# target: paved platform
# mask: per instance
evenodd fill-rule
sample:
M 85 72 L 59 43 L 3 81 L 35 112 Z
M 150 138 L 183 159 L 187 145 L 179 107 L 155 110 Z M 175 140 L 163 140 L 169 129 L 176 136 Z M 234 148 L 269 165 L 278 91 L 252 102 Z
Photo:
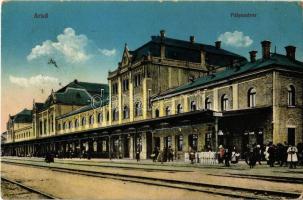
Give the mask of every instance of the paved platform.
M 3 157 L 2 160 L 15 160 L 16 162 L 31 163 L 46 166 L 61 167 L 65 167 L 73 169 L 87 170 L 92 171 L 131 175 L 158 178 L 163 178 L 173 180 L 184 180 L 196 183 L 207 183 L 219 185 L 225 185 L 239 187 L 245 187 L 257 189 L 263 189 L 303 193 L 303 183 L 281 182 L 276 182 L 259 178 L 257 176 L 284 177 L 286 181 L 289 178 L 301 180 L 303 181 L 303 167 L 301 166 L 296 169 L 290 169 L 286 167 L 276 167 L 272 168 L 263 163 L 262 165 L 258 165 L 251 170 L 248 165 L 241 161 L 241 162 L 230 167 L 224 167 L 223 164 L 217 165 L 203 165 L 177 162 L 159 163 L 154 163 L 149 160 L 142 160 L 138 163 L 133 160 L 119 160 L 97 159 L 88 160 L 82 159 L 55 159 L 55 163 L 47 164 L 43 160 L 43 158 L 29 158 L 7 157 Z M 239 177 L 239 175 L 245 175 L 256 176 L 254 177 Z

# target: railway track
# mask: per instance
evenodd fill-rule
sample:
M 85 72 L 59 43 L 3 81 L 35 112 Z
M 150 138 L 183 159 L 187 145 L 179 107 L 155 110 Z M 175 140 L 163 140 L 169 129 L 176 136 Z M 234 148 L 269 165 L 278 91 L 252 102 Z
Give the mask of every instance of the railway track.
M 261 199 L 294 198 L 298 198 L 301 194 L 294 192 L 279 191 L 258 189 L 236 187 L 224 185 L 211 184 L 207 183 L 185 181 L 160 178 L 141 176 L 122 174 L 113 173 L 105 172 L 100 172 L 85 170 L 65 168 L 65 167 L 44 166 L 33 164 L 16 162 L 8 161 L 1 161 L 4 163 L 25 166 L 33 167 L 44 168 L 58 172 L 74 174 L 100 178 L 105 178 L 138 183 L 159 186 L 168 187 L 177 189 L 181 189 L 200 192 L 213 194 L 214 195 L 220 195 L 232 198 L 251 199 Z
M 23 189 L 28 192 L 22 193 L 22 195 L 26 194 L 30 194 L 33 193 L 38 195 L 41 196 L 41 199 L 59 199 L 51 195 L 46 193 L 33 188 L 25 185 L 21 183 L 15 181 L 2 176 L 1 177 L 1 182 L 4 183 L 2 182 L 7 182 L 7 183 L 15 185 Z M 16 199 L 16 196 L 14 196 L 13 199 Z M 17 193 L 16 195 L 18 195 Z
M 303 184 L 303 180 L 302 178 L 286 177 L 268 176 L 266 175 L 255 175 L 239 174 L 229 173 L 225 175 L 219 174 L 221 175 L 215 174 L 210 174 L 212 173 L 208 174 L 207 175 L 223 177 L 239 178 L 252 179 L 263 180 L 273 182 L 294 183 L 292 184 Z

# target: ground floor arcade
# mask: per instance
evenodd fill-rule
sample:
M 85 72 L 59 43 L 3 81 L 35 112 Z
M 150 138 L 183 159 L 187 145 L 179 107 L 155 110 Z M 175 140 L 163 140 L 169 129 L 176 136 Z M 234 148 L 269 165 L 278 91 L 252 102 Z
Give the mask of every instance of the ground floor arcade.
M 270 108 L 241 111 L 217 113 L 210 111 L 199 111 L 137 122 L 128 124 L 121 126 L 115 126 L 71 134 L 59 135 L 47 138 L 41 138 L 34 140 L 8 144 L 4 145 L 2 151 L 4 155 L 23 156 L 44 156 L 50 152 L 54 153 L 57 157 L 110 158 L 127 158 L 134 159 L 139 150 L 141 159 L 149 159 L 155 147 L 160 150 L 164 150 L 171 147 L 174 153 L 174 159 L 184 160 L 185 153 L 191 149 L 198 152 L 207 151 L 217 151 L 217 147 L 221 144 L 230 147 L 234 146 L 242 153 L 247 146 L 255 143 L 262 145 L 272 140 L 271 118 L 272 114 Z

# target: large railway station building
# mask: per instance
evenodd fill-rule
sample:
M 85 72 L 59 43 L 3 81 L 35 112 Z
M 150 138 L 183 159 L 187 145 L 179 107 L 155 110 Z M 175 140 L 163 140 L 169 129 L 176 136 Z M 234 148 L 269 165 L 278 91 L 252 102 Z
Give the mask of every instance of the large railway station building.
M 174 150 L 175 159 L 184 159 L 184 153 L 192 149 L 198 153 L 210 148 L 215 152 L 219 145 L 235 147 L 242 153 L 248 145 L 257 144 L 264 145 L 270 142 L 296 144 L 303 141 L 303 63 L 296 59 L 296 46 L 285 46 L 286 53 L 281 54 L 271 51 L 271 41 L 261 41 L 262 52 L 249 51 L 250 59 L 223 49 L 219 40 L 213 45 L 196 43 L 194 36 L 190 36 L 189 40 L 185 41 L 166 37 L 164 31 L 160 31 L 160 35 L 151 37 L 151 40 L 134 50 L 130 50 L 125 46 L 121 60 L 116 70 L 108 73 L 108 84 L 91 83 L 75 80 L 57 91 L 52 91 L 44 103 L 34 102 L 31 110 L 25 109 L 19 113 L 10 117 L 7 123 L 6 140 L 2 145 L 2 151 L 3 155 L 24 156 L 30 155 L 43 156 L 48 152 L 62 153 L 71 152 L 76 156 L 80 156 L 83 151 L 90 152 L 92 157 L 107 158 L 134 158 L 138 150 L 142 159 L 149 159 L 154 147 L 159 147 L 161 150 L 170 146 Z

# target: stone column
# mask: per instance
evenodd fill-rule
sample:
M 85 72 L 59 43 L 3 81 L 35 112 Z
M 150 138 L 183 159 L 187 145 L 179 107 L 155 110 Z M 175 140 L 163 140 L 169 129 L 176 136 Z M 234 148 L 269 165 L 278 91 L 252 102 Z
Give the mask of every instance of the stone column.
M 131 133 L 129 137 L 129 157 L 130 159 L 134 159 L 134 140 L 133 133 Z

